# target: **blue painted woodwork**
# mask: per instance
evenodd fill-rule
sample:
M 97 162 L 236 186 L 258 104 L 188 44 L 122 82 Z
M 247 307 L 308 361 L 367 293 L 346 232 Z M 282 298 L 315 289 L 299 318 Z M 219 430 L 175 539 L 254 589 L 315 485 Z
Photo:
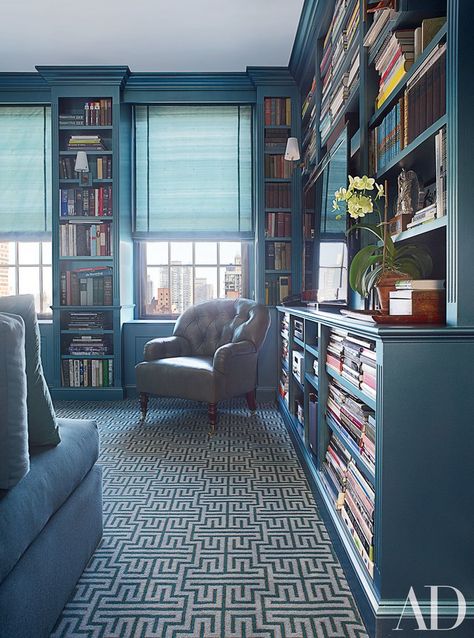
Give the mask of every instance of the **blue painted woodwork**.
M 429 602 L 426 585 L 443 583 L 457 587 L 470 602 L 474 595 L 472 544 L 474 513 L 465 504 L 470 501 L 474 441 L 471 424 L 474 407 L 474 395 L 456 379 L 469 377 L 470 362 L 474 354 L 474 327 L 428 326 L 377 326 L 351 320 L 340 315 L 280 307 L 277 311 L 305 320 L 305 342 L 318 329 L 318 449 L 315 457 L 310 453 L 307 427 L 303 443 L 296 427 L 292 406 L 300 387 L 290 374 L 289 408 L 281 401 L 282 413 L 295 436 L 306 471 L 312 478 L 326 517 L 332 522 L 335 544 L 343 550 L 365 598 L 365 603 L 377 625 L 376 638 L 389 636 L 396 625 L 410 586 L 414 588 L 425 611 Z M 375 574 L 373 582 L 364 567 L 341 520 L 328 496 L 320 470 L 330 434 L 330 424 L 326 422 L 325 409 L 330 374 L 325 370 L 326 348 L 332 326 L 376 340 L 377 354 L 376 444 Z M 470 604 L 469 619 L 454 635 L 471 636 L 474 607 Z M 446 620 L 453 617 L 453 607 L 447 598 L 440 601 L 440 615 Z M 290 351 L 301 346 L 295 343 L 290 328 Z M 357 398 L 363 395 L 346 383 L 346 388 Z M 315 391 L 308 381 L 304 392 Z M 306 401 L 305 423 L 309 421 Z M 306 362 L 306 373 L 313 372 Z

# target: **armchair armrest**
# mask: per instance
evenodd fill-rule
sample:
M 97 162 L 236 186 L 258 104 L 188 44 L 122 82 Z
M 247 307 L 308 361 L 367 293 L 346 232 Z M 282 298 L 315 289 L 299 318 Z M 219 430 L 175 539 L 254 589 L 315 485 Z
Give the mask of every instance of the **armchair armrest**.
M 213 360 L 213 367 L 222 374 L 226 374 L 230 367 L 235 363 L 238 358 L 248 355 L 256 355 L 256 349 L 254 344 L 248 341 L 240 341 L 238 342 L 225 344 L 216 350 Z
M 185 356 L 191 353 L 191 348 L 189 343 L 186 338 L 174 335 L 170 337 L 156 338 L 147 342 L 144 347 L 144 361 L 150 361 L 172 357 Z

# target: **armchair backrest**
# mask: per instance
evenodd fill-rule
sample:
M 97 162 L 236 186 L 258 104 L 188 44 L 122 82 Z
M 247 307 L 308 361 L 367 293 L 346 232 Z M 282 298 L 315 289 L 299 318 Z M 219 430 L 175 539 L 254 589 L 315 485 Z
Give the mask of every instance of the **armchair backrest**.
M 252 300 L 241 298 L 236 300 L 226 299 L 218 299 L 201 303 L 187 309 L 177 320 L 173 334 L 187 339 L 191 346 L 193 355 L 202 356 L 212 356 L 219 347 L 227 343 L 242 341 L 251 341 L 258 352 L 264 340 L 270 324 L 270 314 L 266 307 Z

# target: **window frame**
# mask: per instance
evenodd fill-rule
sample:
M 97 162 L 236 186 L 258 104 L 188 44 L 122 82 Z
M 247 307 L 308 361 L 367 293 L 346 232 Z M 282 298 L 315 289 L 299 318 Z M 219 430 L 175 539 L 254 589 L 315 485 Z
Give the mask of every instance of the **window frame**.
M 51 272 L 51 294 L 53 294 L 53 259 L 51 256 L 51 263 L 46 263 L 43 261 L 44 253 L 43 244 L 48 243 L 52 245 L 52 236 L 48 239 L 0 239 L 0 244 L 14 244 L 14 263 L 2 264 L 0 266 L 1 269 L 12 269 L 15 273 L 15 295 L 19 295 L 20 269 L 29 268 L 38 268 L 39 272 L 39 288 L 40 308 L 37 312 L 38 319 L 47 320 L 52 318 L 52 308 L 49 312 L 45 312 L 44 283 L 45 279 L 44 274 L 44 268 L 50 268 Z M 34 243 L 39 244 L 39 263 L 20 264 L 19 256 L 19 244 Z M 51 304 L 54 302 L 51 297 Z M 30 294 L 34 294 L 33 290 Z
M 159 238 L 151 237 L 147 239 L 135 240 L 138 278 L 136 305 L 137 319 L 148 320 L 176 320 L 181 313 L 157 314 L 147 314 L 145 310 L 146 306 L 146 297 L 147 271 L 148 267 L 162 267 L 168 269 L 168 282 L 170 279 L 171 265 L 171 243 L 192 243 L 192 261 L 188 264 L 182 264 L 173 266 L 177 268 L 191 267 L 192 271 L 192 306 L 195 302 L 195 293 L 196 269 L 203 268 L 214 268 L 217 275 L 217 295 L 220 291 L 220 281 L 219 274 L 220 270 L 232 264 L 220 262 L 220 243 L 239 243 L 241 247 L 242 289 L 241 297 L 250 297 L 250 284 L 251 278 L 250 265 L 251 261 L 250 256 L 253 249 L 253 242 L 239 238 L 232 240 L 205 239 L 193 237 L 184 238 Z M 147 263 L 146 243 L 167 243 L 168 264 Z M 217 247 L 216 263 L 202 263 L 196 264 L 196 250 L 194 246 L 198 243 L 215 243 Z

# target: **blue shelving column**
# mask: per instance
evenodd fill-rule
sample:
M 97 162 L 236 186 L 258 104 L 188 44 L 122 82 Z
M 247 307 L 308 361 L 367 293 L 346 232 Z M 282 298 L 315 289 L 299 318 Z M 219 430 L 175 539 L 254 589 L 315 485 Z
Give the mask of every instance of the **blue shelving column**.
M 130 198 L 124 197 L 131 177 L 121 174 L 122 163 L 129 165 L 129 148 L 123 148 L 125 136 L 120 131 L 129 121 L 127 109 L 121 102 L 121 89 L 129 73 L 128 67 L 39 67 L 38 71 L 51 87 L 52 119 L 53 301 L 54 369 L 53 395 L 57 398 L 110 399 L 123 398 L 122 377 L 121 328 L 123 321 L 132 318 L 132 289 L 126 255 L 131 253 L 130 214 Z M 76 157 L 79 150 L 86 152 L 89 170 L 83 173 L 75 172 Z

